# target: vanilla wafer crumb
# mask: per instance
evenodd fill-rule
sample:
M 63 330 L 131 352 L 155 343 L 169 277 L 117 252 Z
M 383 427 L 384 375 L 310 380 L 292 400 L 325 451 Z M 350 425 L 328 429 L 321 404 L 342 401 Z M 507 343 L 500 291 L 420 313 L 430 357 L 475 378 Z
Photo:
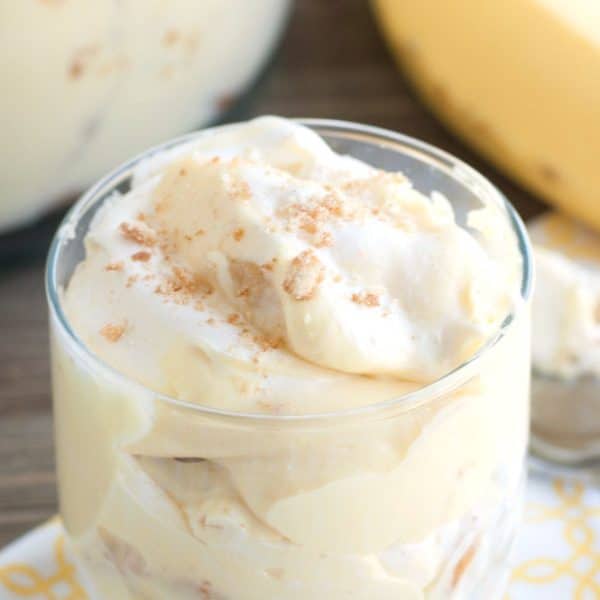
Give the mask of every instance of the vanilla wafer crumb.
M 143 223 L 132 223 L 124 222 L 120 224 L 119 229 L 123 237 L 128 240 L 143 246 L 152 246 L 156 243 L 157 239 L 156 233 L 149 227 Z
M 108 341 L 113 343 L 119 341 L 125 332 L 126 328 L 126 324 L 122 324 L 106 323 L 100 330 L 100 334 Z
M 293 259 L 288 269 L 286 278 L 283 283 L 283 290 L 298 301 L 304 301 L 313 298 L 320 284 L 324 278 L 324 267 L 312 250 L 305 250 Z
M 367 292 L 362 292 L 360 293 L 353 293 L 351 297 L 352 301 L 358 304 L 361 304 L 370 307 L 376 307 L 380 305 L 379 295 Z

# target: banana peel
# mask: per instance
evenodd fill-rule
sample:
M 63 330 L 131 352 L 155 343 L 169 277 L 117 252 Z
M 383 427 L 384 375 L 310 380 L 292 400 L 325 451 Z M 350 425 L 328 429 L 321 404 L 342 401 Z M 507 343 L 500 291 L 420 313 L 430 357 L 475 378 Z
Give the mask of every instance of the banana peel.
M 431 109 L 455 132 L 524 186 L 565 212 L 600 231 L 600 1 L 590 0 L 372 0 L 374 12 L 393 54 L 414 86 Z

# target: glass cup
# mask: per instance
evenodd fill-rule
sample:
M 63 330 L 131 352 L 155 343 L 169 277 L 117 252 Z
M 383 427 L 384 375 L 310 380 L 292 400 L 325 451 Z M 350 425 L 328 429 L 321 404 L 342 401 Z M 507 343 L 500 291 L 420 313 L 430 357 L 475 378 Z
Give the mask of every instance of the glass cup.
M 151 150 L 110 174 L 85 194 L 66 217 L 53 242 L 48 260 L 47 285 L 50 315 L 57 456 L 61 514 L 73 552 L 95 599 L 331 600 L 500 598 L 505 587 L 508 554 L 518 528 L 524 483 L 529 411 L 529 301 L 531 286 L 531 258 L 526 234 L 520 219 L 498 190 L 479 174 L 455 158 L 420 141 L 384 130 L 340 121 L 303 120 L 337 150 L 384 169 L 403 171 L 421 192 L 442 191 L 450 200 L 462 225 L 465 213 L 485 200 L 497 209 L 499 221 L 513 236 L 522 258 L 522 277 L 514 294 L 520 299 L 491 340 L 467 362 L 431 384 L 400 397 L 335 413 L 285 416 L 234 413 L 160 395 L 117 372 L 92 353 L 73 330 L 62 308 L 61 292 L 84 255 L 83 241 L 94 213 L 115 190 L 128 191 L 133 168 L 142 158 L 194 139 L 189 135 Z

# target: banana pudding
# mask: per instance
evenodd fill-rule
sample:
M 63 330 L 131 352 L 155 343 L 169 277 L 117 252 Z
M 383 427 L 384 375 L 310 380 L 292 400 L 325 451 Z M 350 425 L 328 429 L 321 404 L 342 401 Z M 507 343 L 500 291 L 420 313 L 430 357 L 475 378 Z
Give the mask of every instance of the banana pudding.
M 518 524 L 528 432 L 529 341 L 527 242 L 515 216 L 488 183 L 460 163 L 446 173 L 419 155 L 404 151 L 436 186 L 426 193 L 400 172 L 387 172 L 329 147 L 345 138 L 351 153 L 376 163 L 394 135 L 336 122 L 311 128 L 289 120 L 265 117 L 214 129 L 151 151 L 110 176 L 84 197 L 58 233 L 49 263 L 54 394 L 61 511 L 71 544 L 97 598 L 138 599 L 291 600 L 493 598 L 502 594 L 507 555 Z M 455 186 L 456 199 L 443 196 L 444 177 Z M 387 158 L 403 154 L 398 143 Z

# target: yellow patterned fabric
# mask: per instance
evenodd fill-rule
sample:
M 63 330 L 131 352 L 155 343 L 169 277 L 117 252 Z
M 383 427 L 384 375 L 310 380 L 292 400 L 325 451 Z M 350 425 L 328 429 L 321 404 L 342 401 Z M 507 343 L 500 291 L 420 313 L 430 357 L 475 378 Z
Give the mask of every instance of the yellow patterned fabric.
M 578 483 L 567 483 L 561 480 L 549 481 L 537 479 L 529 482 L 526 519 L 515 548 L 512 576 L 505 600 L 600 600 L 600 489 Z M 65 549 L 64 533 L 59 519 L 54 519 L 10 545 L 0 553 L 0 600 L 15 600 L 19 598 L 34 600 L 90 600 L 84 589 L 76 569 Z
M 64 535 L 59 519 L 55 519 L 28 534 L 4 550 L 0 556 L 0 599 L 27 598 L 34 600 L 89 600 L 87 595 L 81 584 L 73 562 L 66 556 Z
M 575 482 L 533 480 L 528 484 L 528 499 L 525 523 L 517 543 L 510 587 L 505 600 L 600 600 L 600 489 Z

